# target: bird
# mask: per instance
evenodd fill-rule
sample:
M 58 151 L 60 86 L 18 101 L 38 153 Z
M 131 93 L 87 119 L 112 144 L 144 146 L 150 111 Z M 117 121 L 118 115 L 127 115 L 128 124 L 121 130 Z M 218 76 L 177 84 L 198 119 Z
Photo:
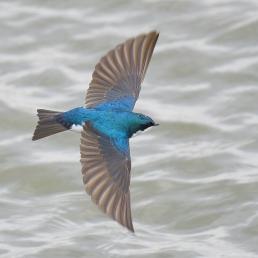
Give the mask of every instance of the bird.
M 38 121 L 32 139 L 33 141 L 69 130 L 81 132 L 80 145 L 80 160 L 82 168 L 82 176 L 83 182 L 86 192 L 90 195 L 92 200 L 101 210 L 130 231 L 134 233 L 134 227 L 132 221 L 130 194 L 131 162 L 129 140 L 137 131 L 143 131 L 150 127 L 159 125 L 150 117 L 140 113 L 133 112 L 134 107 L 139 95 L 142 83 L 152 56 L 159 34 L 157 31 L 151 31 L 129 39 L 120 44 L 115 47 L 102 57 L 95 67 L 89 87 L 87 91 L 84 106 L 74 108 L 65 112 L 55 111 L 43 109 L 37 109 Z

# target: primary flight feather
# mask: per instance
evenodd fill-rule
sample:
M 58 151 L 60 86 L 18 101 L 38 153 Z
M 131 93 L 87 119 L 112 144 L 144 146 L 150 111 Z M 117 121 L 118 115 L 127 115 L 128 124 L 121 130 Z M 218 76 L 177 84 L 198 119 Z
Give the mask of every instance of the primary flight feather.
M 132 112 L 140 91 L 142 82 L 152 56 L 153 51 L 159 35 L 156 30 L 130 39 L 119 45 L 105 55 L 96 66 L 92 76 L 92 80 L 86 95 L 85 103 L 86 107 L 81 107 L 75 108 L 66 112 L 60 112 L 41 109 L 38 109 L 38 114 L 39 120 L 32 139 L 37 140 L 67 130 L 81 128 L 81 142 L 80 147 L 83 181 L 86 191 L 90 195 L 92 200 L 107 214 L 122 225 L 126 227 L 131 231 L 134 231 L 131 214 L 130 199 L 130 183 L 131 163 L 129 143 L 130 137 L 139 130 L 144 130 L 149 127 L 157 125 L 151 118 L 142 114 Z

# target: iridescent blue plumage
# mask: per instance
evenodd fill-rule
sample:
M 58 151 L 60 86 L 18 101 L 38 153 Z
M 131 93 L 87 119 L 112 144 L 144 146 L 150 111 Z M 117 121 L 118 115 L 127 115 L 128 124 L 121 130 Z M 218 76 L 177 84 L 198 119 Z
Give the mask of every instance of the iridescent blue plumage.
M 81 107 L 75 108 L 66 112 L 61 113 L 56 116 L 56 120 L 65 126 L 68 125 L 68 130 L 74 125 L 79 125 L 83 126 L 87 123 L 99 133 L 106 136 L 117 140 L 113 140 L 116 142 L 120 142 L 120 138 L 129 138 L 135 133 L 140 130 L 143 130 L 151 126 L 155 125 L 154 121 L 149 117 L 145 115 L 123 110 L 118 108 L 110 111 L 110 106 L 106 106 L 106 108 L 103 104 L 101 109 L 97 108 L 91 108 L 89 109 Z M 116 106 L 119 107 L 118 101 Z
M 117 110 L 132 111 L 135 104 L 135 98 L 132 96 L 125 96 L 113 101 L 110 101 L 97 105 L 95 108 L 99 110 Z
M 39 120 L 32 139 L 36 140 L 80 126 L 82 127 L 81 140 L 80 148 L 83 180 L 86 191 L 90 194 L 92 199 L 105 213 L 130 230 L 134 231 L 131 214 L 129 185 L 130 187 L 131 165 L 129 142 L 130 137 L 139 130 L 144 130 L 149 127 L 156 125 L 151 118 L 142 114 L 132 112 L 140 91 L 142 82 L 148 67 L 158 36 L 156 30 L 130 39 L 119 45 L 105 55 L 95 67 L 90 85 L 86 95 L 85 103 L 86 107 L 78 107 L 65 112 L 61 112 L 39 109 L 38 114 Z

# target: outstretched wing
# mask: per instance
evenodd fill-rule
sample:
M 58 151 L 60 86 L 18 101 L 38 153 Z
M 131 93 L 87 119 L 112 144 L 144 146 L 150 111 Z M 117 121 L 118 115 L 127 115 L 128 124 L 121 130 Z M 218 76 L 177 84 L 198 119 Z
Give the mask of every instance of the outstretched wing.
M 139 95 L 140 87 L 145 75 L 148 66 L 151 59 L 154 48 L 159 35 L 155 30 L 147 34 L 143 34 L 130 39 L 119 45 L 105 55 L 96 66 L 93 74 L 91 83 L 86 95 L 86 107 L 102 108 L 106 109 L 121 109 L 129 111 L 133 110 L 136 101 Z
M 121 141 L 114 141 L 107 137 L 100 135 L 96 132 L 88 125 L 85 125 L 82 133 L 80 146 L 83 180 L 87 193 L 91 195 L 91 199 L 108 215 L 131 231 L 134 231 L 131 217 L 130 198 L 130 190 L 129 192 L 130 178 L 131 164 L 128 138 Z

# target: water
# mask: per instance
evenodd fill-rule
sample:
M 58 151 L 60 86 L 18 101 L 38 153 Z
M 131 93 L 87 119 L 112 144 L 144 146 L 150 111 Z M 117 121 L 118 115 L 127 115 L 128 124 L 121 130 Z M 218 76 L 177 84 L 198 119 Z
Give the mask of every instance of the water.
M 235 1 L 218 0 L 158 1 L 151 0 L 123 1 L 78 1 L 0 0 L 0 7 L 0 155 L 1 159 L 0 180 L 0 258 L 63 257 L 117 257 L 248 258 L 258 257 L 258 136 L 258 85 L 258 4 L 257 0 Z M 36 121 L 36 108 L 63 110 L 83 105 L 85 93 L 94 67 L 99 58 L 110 49 L 127 38 L 153 29 L 160 30 L 160 37 L 135 110 L 152 116 L 161 125 L 131 139 L 131 150 L 133 167 L 131 189 L 133 218 L 136 234 L 132 234 L 104 215 L 98 210 L 84 191 L 81 176 L 79 158 L 79 135 L 69 132 L 37 142 L 32 142 L 31 138 Z

